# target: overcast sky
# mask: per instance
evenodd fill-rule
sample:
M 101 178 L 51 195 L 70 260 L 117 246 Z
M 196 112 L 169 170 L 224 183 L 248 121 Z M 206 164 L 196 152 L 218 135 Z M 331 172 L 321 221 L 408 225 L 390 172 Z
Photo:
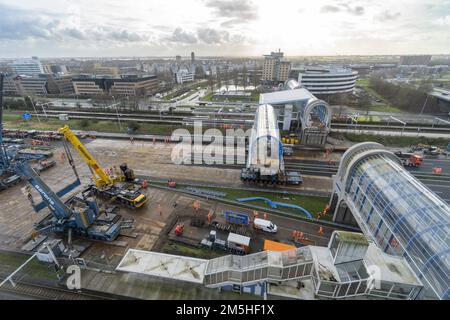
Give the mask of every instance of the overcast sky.
M 450 53 L 450 0 L 220 0 L 59 0 L 0 0 L 0 57 L 28 57 L 34 55 L 42 57 L 83 56 L 156 56 L 189 55 L 192 50 L 199 56 L 215 55 L 258 56 L 280 47 L 288 56 L 306 55 L 391 54 Z

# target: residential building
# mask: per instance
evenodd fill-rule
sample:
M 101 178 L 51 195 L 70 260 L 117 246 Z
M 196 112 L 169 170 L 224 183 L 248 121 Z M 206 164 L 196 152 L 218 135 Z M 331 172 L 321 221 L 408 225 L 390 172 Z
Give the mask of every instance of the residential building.
M 287 61 L 283 61 L 284 52 L 279 51 L 277 52 L 273 52 L 269 55 L 264 55 L 265 58 L 263 66 L 262 79 L 263 82 L 284 82 L 288 80 L 290 70 L 291 66 L 291 63 Z
M 21 59 L 17 60 L 10 64 L 9 65 L 9 66 L 12 70 L 14 74 L 22 75 L 31 76 L 44 73 L 44 69 L 41 63 L 37 57 L 32 57 L 32 59 Z

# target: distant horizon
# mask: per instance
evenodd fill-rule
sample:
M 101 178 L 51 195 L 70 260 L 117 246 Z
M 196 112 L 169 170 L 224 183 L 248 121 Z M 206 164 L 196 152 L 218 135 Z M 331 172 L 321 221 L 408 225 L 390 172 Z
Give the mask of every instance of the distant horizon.
M 32 55 L 28 56 L 4 57 L 0 57 L 0 60 L 23 59 L 30 59 L 37 56 L 40 60 L 53 59 L 118 59 L 125 58 L 129 59 L 133 58 L 138 59 L 142 58 L 165 59 L 175 59 L 176 55 L 156 55 L 140 56 L 136 55 L 122 56 L 45 56 Z M 338 57 L 389 57 L 412 56 L 418 56 L 429 55 L 433 57 L 440 56 L 448 56 L 450 59 L 450 53 L 445 53 L 433 54 L 429 53 L 409 54 L 356 54 L 334 55 L 287 55 L 285 52 L 284 59 L 295 58 L 323 57 L 327 58 Z M 231 58 L 236 59 L 240 58 L 245 59 L 245 58 L 258 59 L 264 59 L 264 54 L 270 54 L 270 52 L 259 55 L 249 55 L 235 56 L 227 55 L 229 56 L 211 55 L 199 55 L 195 54 L 195 59 L 216 58 Z M 185 55 L 177 54 L 182 58 L 191 59 L 190 52 L 189 55 Z

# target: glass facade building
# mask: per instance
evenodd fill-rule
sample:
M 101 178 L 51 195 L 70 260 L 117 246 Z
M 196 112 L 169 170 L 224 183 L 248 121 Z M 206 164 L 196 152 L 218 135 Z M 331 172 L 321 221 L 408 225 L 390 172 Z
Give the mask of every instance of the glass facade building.
M 449 264 L 450 260 L 450 206 L 403 168 L 395 155 L 382 149 L 382 145 L 371 143 L 364 143 L 350 148 L 343 157 L 340 168 L 335 180 L 335 190 L 341 193 L 341 199 L 345 201 L 363 232 L 377 244 L 381 250 L 391 255 L 404 257 L 425 287 L 423 297 L 446 299 L 450 298 Z

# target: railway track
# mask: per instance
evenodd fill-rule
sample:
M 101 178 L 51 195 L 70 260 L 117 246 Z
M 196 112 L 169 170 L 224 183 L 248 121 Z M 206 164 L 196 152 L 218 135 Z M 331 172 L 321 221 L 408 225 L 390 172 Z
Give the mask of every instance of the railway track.
M 231 114 L 227 113 L 223 113 L 211 115 L 204 115 L 201 113 L 178 115 L 131 113 L 120 113 L 119 117 L 121 121 L 131 121 L 153 123 L 180 124 L 192 123 L 195 121 L 200 121 L 204 124 L 212 125 L 231 124 L 251 126 L 253 123 L 253 118 L 246 114 L 235 113 Z M 404 127 L 396 125 L 389 125 L 384 123 L 376 124 L 355 124 L 339 123 L 333 122 L 330 129 L 342 129 L 358 131 L 364 130 L 375 131 L 398 131 L 409 132 L 432 133 L 446 133 L 450 134 L 450 126 L 416 125 L 408 125 Z M 69 110 L 46 110 L 46 117 L 58 118 L 60 113 L 64 113 L 75 119 L 93 119 L 111 121 L 117 121 L 117 115 L 109 113 L 101 112 L 71 111 Z M 42 111 L 38 111 L 38 115 L 45 116 Z
M 72 291 L 67 289 L 48 286 L 44 285 L 40 285 L 23 282 L 16 283 L 16 286 L 14 287 L 8 282 L 3 285 L 0 289 L 0 292 L 10 293 L 21 296 L 33 298 L 39 300 L 114 300 L 114 297 L 111 295 L 88 291 L 84 290 Z
M 330 177 L 336 174 L 338 170 L 338 164 L 318 163 L 301 163 L 301 162 L 285 160 L 285 169 L 291 171 L 299 171 L 301 174 L 306 175 L 319 176 Z M 410 173 L 417 178 L 422 181 L 432 181 L 447 182 L 450 184 L 450 174 L 441 174 L 429 173 L 421 171 L 409 170 L 407 169 Z M 208 166 L 226 169 L 240 169 L 246 166 L 242 164 L 212 164 Z M 202 164 L 193 164 L 191 165 L 204 166 L 208 165 L 203 162 Z

